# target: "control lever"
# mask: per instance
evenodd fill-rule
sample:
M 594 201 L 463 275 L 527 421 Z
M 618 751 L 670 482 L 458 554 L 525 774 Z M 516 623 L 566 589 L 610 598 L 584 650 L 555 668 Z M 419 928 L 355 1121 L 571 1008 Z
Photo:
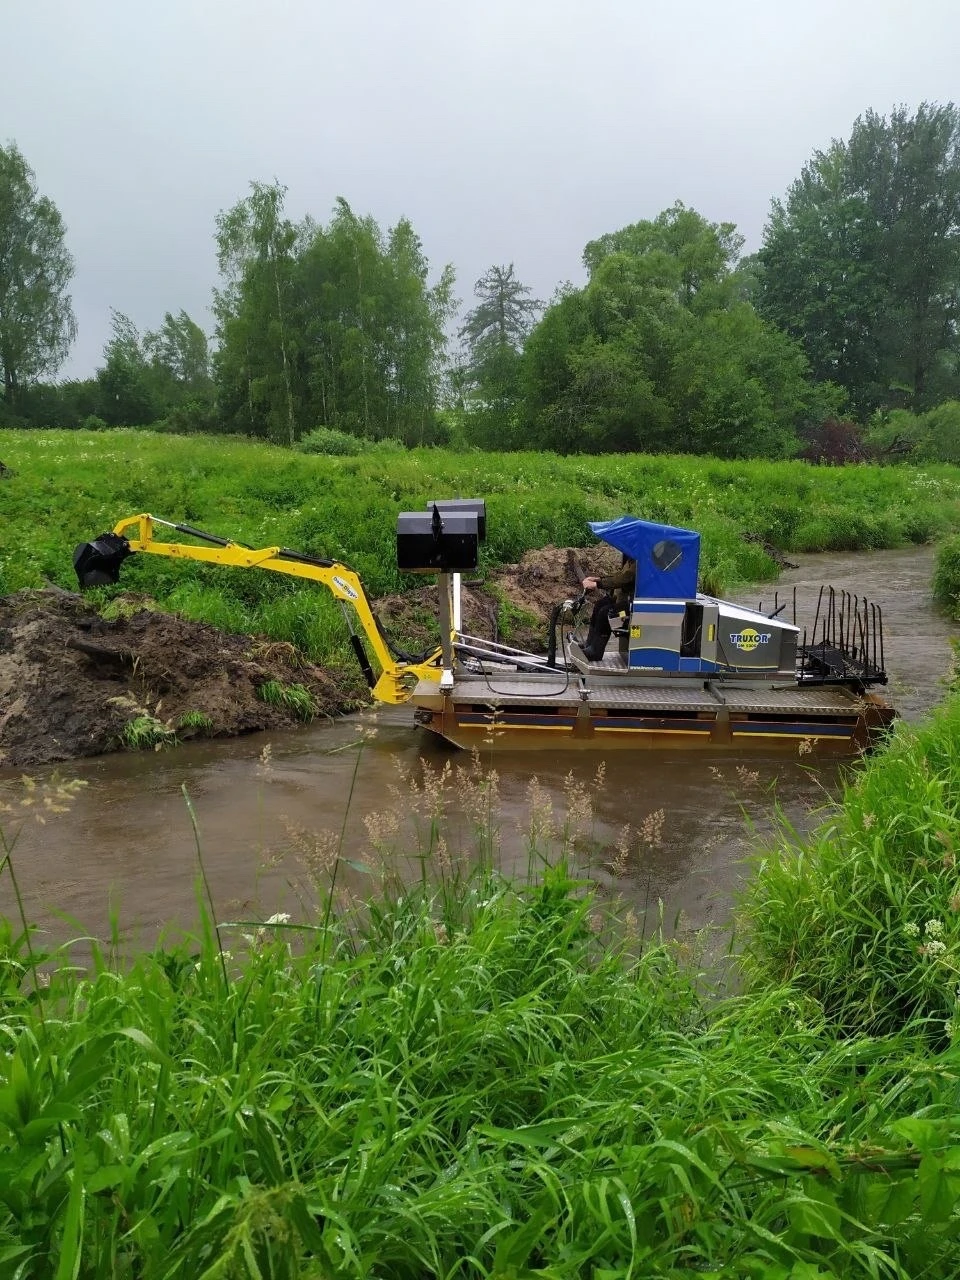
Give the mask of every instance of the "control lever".
M 586 598 L 586 591 L 582 589 L 578 596 L 574 599 L 568 599 L 563 602 L 561 607 L 563 615 L 575 618 L 582 608 Z

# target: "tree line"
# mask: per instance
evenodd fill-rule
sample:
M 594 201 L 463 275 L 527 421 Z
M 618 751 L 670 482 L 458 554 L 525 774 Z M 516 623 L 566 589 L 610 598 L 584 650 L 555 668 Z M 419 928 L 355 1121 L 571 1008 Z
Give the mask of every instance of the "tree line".
M 327 224 L 286 217 L 283 186 L 253 183 L 249 194 L 216 218 L 219 283 L 213 297 L 214 341 L 183 311 L 141 336 L 128 317 L 116 311 L 101 367 L 92 380 L 52 383 L 76 332 L 68 291 L 72 268 L 62 221 L 14 144 L 0 150 L 0 358 L 5 376 L 0 421 L 50 425 L 162 423 L 167 429 L 240 432 L 287 444 L 331 449 L 381 439 L 510 449 L 535 447 L 563 452 L 686 451 L 736 457 L 857 449 L 855 424 L 866 424 L 885 448 L 920 446 L 936 455 L 938 425 L 954 419 L 936 408 L 960 398 L 960 113 L 954 105 L 924 104 L 911 114 L 904 106 L 884 117 L 870 110 L 855 122 L 850 138 L 815 152 L 783 199 L 774 199 L 758 253 L 743 256 L 744 241 L 731 223 L 714 223 L 681 204 L 588 242 L 582 256 L 588 279 L 580 288 L 564 284 L 545 305 L 517 277 L 512 264 L 493 265 L 474 285 L 474 301 L 449 347 L 456 308 L 452 267 L 434 277 L 415 228 L 404 218 L 386 231 L 339 199 Z

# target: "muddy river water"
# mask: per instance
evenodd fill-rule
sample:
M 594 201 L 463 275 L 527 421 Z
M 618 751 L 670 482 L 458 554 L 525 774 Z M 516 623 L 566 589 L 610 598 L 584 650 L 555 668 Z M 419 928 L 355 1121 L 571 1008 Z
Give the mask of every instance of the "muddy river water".
M 0 799 L 15 810 L 3 818 L 7 839 L 16 834 L 15 861 L 29 916 L 61 939 L 84 929 L 102 936 L 112 913 L 126 937 L 150 943 L 168 924 L 190 929 L 196 920 L 197 844 L 183 789 L 189 793 L 217 915 L 222 919 L 260 918 L 282 909 L 302 919 L 305 891 L 304 861 L 322 862 L 338 839 L 346 856 L 370 864 L 370 819 L 386 845 L 392 815 L 407 809 L 405 789 L 445 763 L 470 763 L 413 729 L 410 708 L 383 709 L 364 717 L 313 725 L 298 732 L 194 744 L 162 753 L 120 754 L 79 761 L 58 772 L 87 783 L 65 813 L 52 813 L 44 824 L 20 817 L 24 786 L 17 775 L 0 773 Z M 570 799 L 569 771 L 590 797 L 589 860 L 594 876 L 644 909 L 662 910 L 666 926 L 693 929 L 728 921 L 747 857 L 773 828 L 778 810 L 799 827 L 808 826 L 836 792 L 844 765 L 814 758 L 672 752 L 610 753 L 602 787 L 595 784 L 597 753 L 545 754 L 496 752 L 499 783 L 502 859 L 509 866 L 527 862 L 519 829 L 529 815 L 531 780 L 536 777 L 541 809 L 549 803 L 561 815 Z M 890 700 L 906 719 L 917 719 L 941 698 L 954 627 L 936 612 L 930 599 L 933 550 L 914 548 L 890 552 L 806 556 L 776 584 L 782 600 L 797 585 L 799 621 L 811 616 L 817 590 L 824 581 L 866 596 L 883 607 Z M 470 857 L 470 840 L 455 820 L 448 834 L 449 854 Z M 773 605 L 772 585 L 739 594 L 744 603 Z M 14 913 L 9 876 L 0 878 L 0 915 Z M 626 863 L 614 847 L 625 824 L 632 828 Z M 455 815 L 464 790 L 454 779 L 446 803 Z M 346 886 L 362 894 L 365 877 L 350 870 Z M 50 782 L 50 771 L 35 771 L 37 783 Z

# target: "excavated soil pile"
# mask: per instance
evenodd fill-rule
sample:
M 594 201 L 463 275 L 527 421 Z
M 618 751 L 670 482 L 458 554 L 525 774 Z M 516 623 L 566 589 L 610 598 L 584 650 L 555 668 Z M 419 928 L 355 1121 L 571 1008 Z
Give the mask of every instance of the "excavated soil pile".
M 122 615 L 106 621 L 79 595 L 51 588 L 0 597 L 0 767 L 26 767 L 123 749 L 130 723 L 150 719 L 178 741 L 198 736 L 221 737 L 294 726 L 298 721 L 297 710 L 264 701 L 257 690 L 270 681 L 307 688 L 319 715 L 337 715 L 365 703 L 367 693 L 358 673 L 330 671 L 305 660 L 288 645 L 229 633 L 145 606 L 143 598 L 118 597 Z M 485 582 L 464 585 L 462 631 L 539 653 L 546 649 L 548 619 L 554 605 L 577 594 L 583 577 L 617 568 L 620 555 L 603 545 L 569 550 L 550 546 L 527 553 L 519 564 L 502 567 Z M 436 583 L 375 602 L 376 612 L 391 638 L 411 652 L 434 647 L 438 640 Z
M 230 634 L 172 615 L 142 608 L 112 621 L 103 620 L 79 595 L 51 589 L 19 592 L 0 599 L 0 766 L 23 767 L 119 750 L 127 724 L 148 715 L 180 740 L 194 736 L 233 736 L 257 730 L 291 727 L 299 721 L 295 710 L 265 702 L 256 690 L 271 680 L 308 689 L 318 714 L 334 715 L 358 706 L 357 685 L 301 659 L 290 646 Z M 210 723 L 190 726 L 198 712 Z
M 555 605 L 578 594 L 583 577 L 614 571 L 621 563 L 621 555 L 603 544 L 585 548 L 560 548 L 549 546 L 527 552 L 519 563 L 498 568 L 484 583 L 464 582 L 462 590 L 462 631 L 475 637 L 496 640 L 536 653 L 546 652 L 548 619 Z M 437 644 L 439 634 L 437 622 L 438 598 L 436 583 L 432 580 L 427 586 L 376 601 L 376 612 L 389 634 L 413 650 L 420 651 Z

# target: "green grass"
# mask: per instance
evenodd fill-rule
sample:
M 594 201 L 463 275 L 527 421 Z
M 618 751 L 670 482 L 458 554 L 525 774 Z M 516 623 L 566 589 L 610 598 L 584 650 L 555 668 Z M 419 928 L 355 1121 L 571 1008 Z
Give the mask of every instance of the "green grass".
M 502 591 L 495 592 L 497 600 L 497 616 L 501 640 L 510 643 L 520 631 L 542 626 L 540 620 L 536 615 L 512 602 Z
M 313 456 L 233 438 L 176 437 L 143 431 L 83 432 L 7 430 L 0 432 L 0 455 L 16 474 L 3 481 L 4 518 L 0 530 L 0 593 L 41 585 L 46 579 L 73 589 L 72 547 L 113 526 L 121 517 L 146 511 L 255 545 L 281 545 L 346 561 L 357 570 L 372 596 L 394 591 L 406 585 L 395 567 L 395 516 L 438 496 L 477 495 L 488 501 L 488 540 L 482 551 L 482 568 L 515 561 L 532 546 L 589 544 L 587 521 L 627 513 L 696 528 L 703 533 L 702 575 L 713 591 L 722 593 L 738 582 L 776 577 L 776 567 L 760 545 L 742 540 L 747 531 L 787 552 L 884 547 L 932 540 L 960 527 L 960 470 L 948 466 L 816 468 L 800 462 L 725 462 L 695 457 L 508 455 L 430 450 L 372 452 L 356 457 Z M 315 659 L 344 658 L 348 652 L 338 607 L 323 589 L 280 577 L 141 556 L 125 564 L 123 583 L 189 615 L 239 632 L 257 631 L 295 644 Z
M 213 721 L 209 715 L 199 710 L 190 710 L 181 714 L 177 723 L 178 728 L 204 733 L 213 727 Z
M 165 746 L 177 745 L 176 731 L 168 724 L 162 722 L 150 713 L 143 711 L 127 721 L 120 734 L 120 740 L 125 747 L 131 750 L 159 749 Z
M 313 896 L 298 915 L 218 923 L 204 909 L 199 934 L 119 961 L 115 939 L 78 964 L 70 946 L 46 955 L 25 922 L 0 922 L 0 1269 L 23 1280 L 68 1276 L 89 1278 L 352 1277 L 376 1280 L 578 1277 L 941 1278 L 955 1277 L 960 1179 L 959 1039 L 943 1027 L 955 1004 L 954 931 L 945 884 L 959 769 L 960 699 L 924 729 L 907 731 L 866 765 L 825 827 L 790 850 L 809 893 L 784 893 L 789 857 L 761 865 L 750 912 L 752 981 L 741 995 L 708 997 L 693 956 L 597 897 L 572 871 L 589 791 L 570 783 L 567 813 L 547 817 L 533 791 L 528 876 L 510 882 L 497 869 L 496 781 L 473 768 L 430 774 L 407 797 L 423 826 L 411 885 L 382 862 L 390 830 L 371 826 L 369 899 L 352 907 L 340 897 L 338 844 L 313 849 Z M 33 783 L 0 834 L 0 876 L 16 890 L 16 823 L 48 799 Z M 446 811 L 470 815 L 477 845 L 454 861 Z M 904 924 L 915 922 L 922 940 L 936 911 L 945 948 L 919 957 Z M 886 895 L 898 908 L 882 948 L 864 952 Z M 938 984 L 917 979 L 939 967 Z
M 638 960 L 591 928 L 592 899 L 580 895 L 560 864 L 537 890 L 516 890 L 488 870 L 440 901 L 415 891 L 373 901 L 363 926 L 335 921 L 292 950 L 303 930 L 266 925 L 240 956 L 221 961 L 211 931 L 192 945 L 142 955 L 123 972 L 97 953 L 91 974 L 63 968 L 33 996 L 22 947 L 10 933 L 2 944 L 6 990 L 0 1107 L 0 1257 L 19 1263 L 22 1277 L 49 1277 L 63 1257 L 83 1276 L 561 1276 L 730 1274 L 786 1277 L 816 1263 L 830 1275 L 894 1274 L 892 1256 L 945 1259 L 950 1241 L 922 1237 L 918 1143 L 940 1169 L 955 1138 L 950 1120 L 929 1121 L 921 1140 L 896 1122 L 920 1109 L 942 1117 L 953 1091 L 937 1071 L 919 1072 L 908 1041 L 838 1043 L 801 1006 L 784 1021 L 789 991 L 706 1011 L 666 947 L 652 946 Z M 936 1210 L 924 1215 L 943 1229 L 957 1194 L 950 1173 Z
M 939 605 L 954 619 L 960 617 L 960 535 L 954 535 L 944 540 L 938 548 L 933 583 L 933 594 Z
M 265 702 L 276 707 L 286 708 L 294 712 L 299 719 L 305 722 L 311 722 L 317 713 L 315 700 L 309 690 L 301 684 L 288 684 L 275 680 L 269 680 L 257 687 L 257 695 Z
M 910 1022 L 922 1026 L 932 1043 L 942 1045 L 960 1033 L 960 697 L 954 696 L 922 727 L 899 725 L 890 746 L 849 783 L 837 814 L 804 840 L 785 830 L 780 843 L 765 854 L 744 903 L 749 925 L 748 967 L 758 985 L 787 983 L 814 999 L 832 1025 L 848 1033 L 885 1034 Z

